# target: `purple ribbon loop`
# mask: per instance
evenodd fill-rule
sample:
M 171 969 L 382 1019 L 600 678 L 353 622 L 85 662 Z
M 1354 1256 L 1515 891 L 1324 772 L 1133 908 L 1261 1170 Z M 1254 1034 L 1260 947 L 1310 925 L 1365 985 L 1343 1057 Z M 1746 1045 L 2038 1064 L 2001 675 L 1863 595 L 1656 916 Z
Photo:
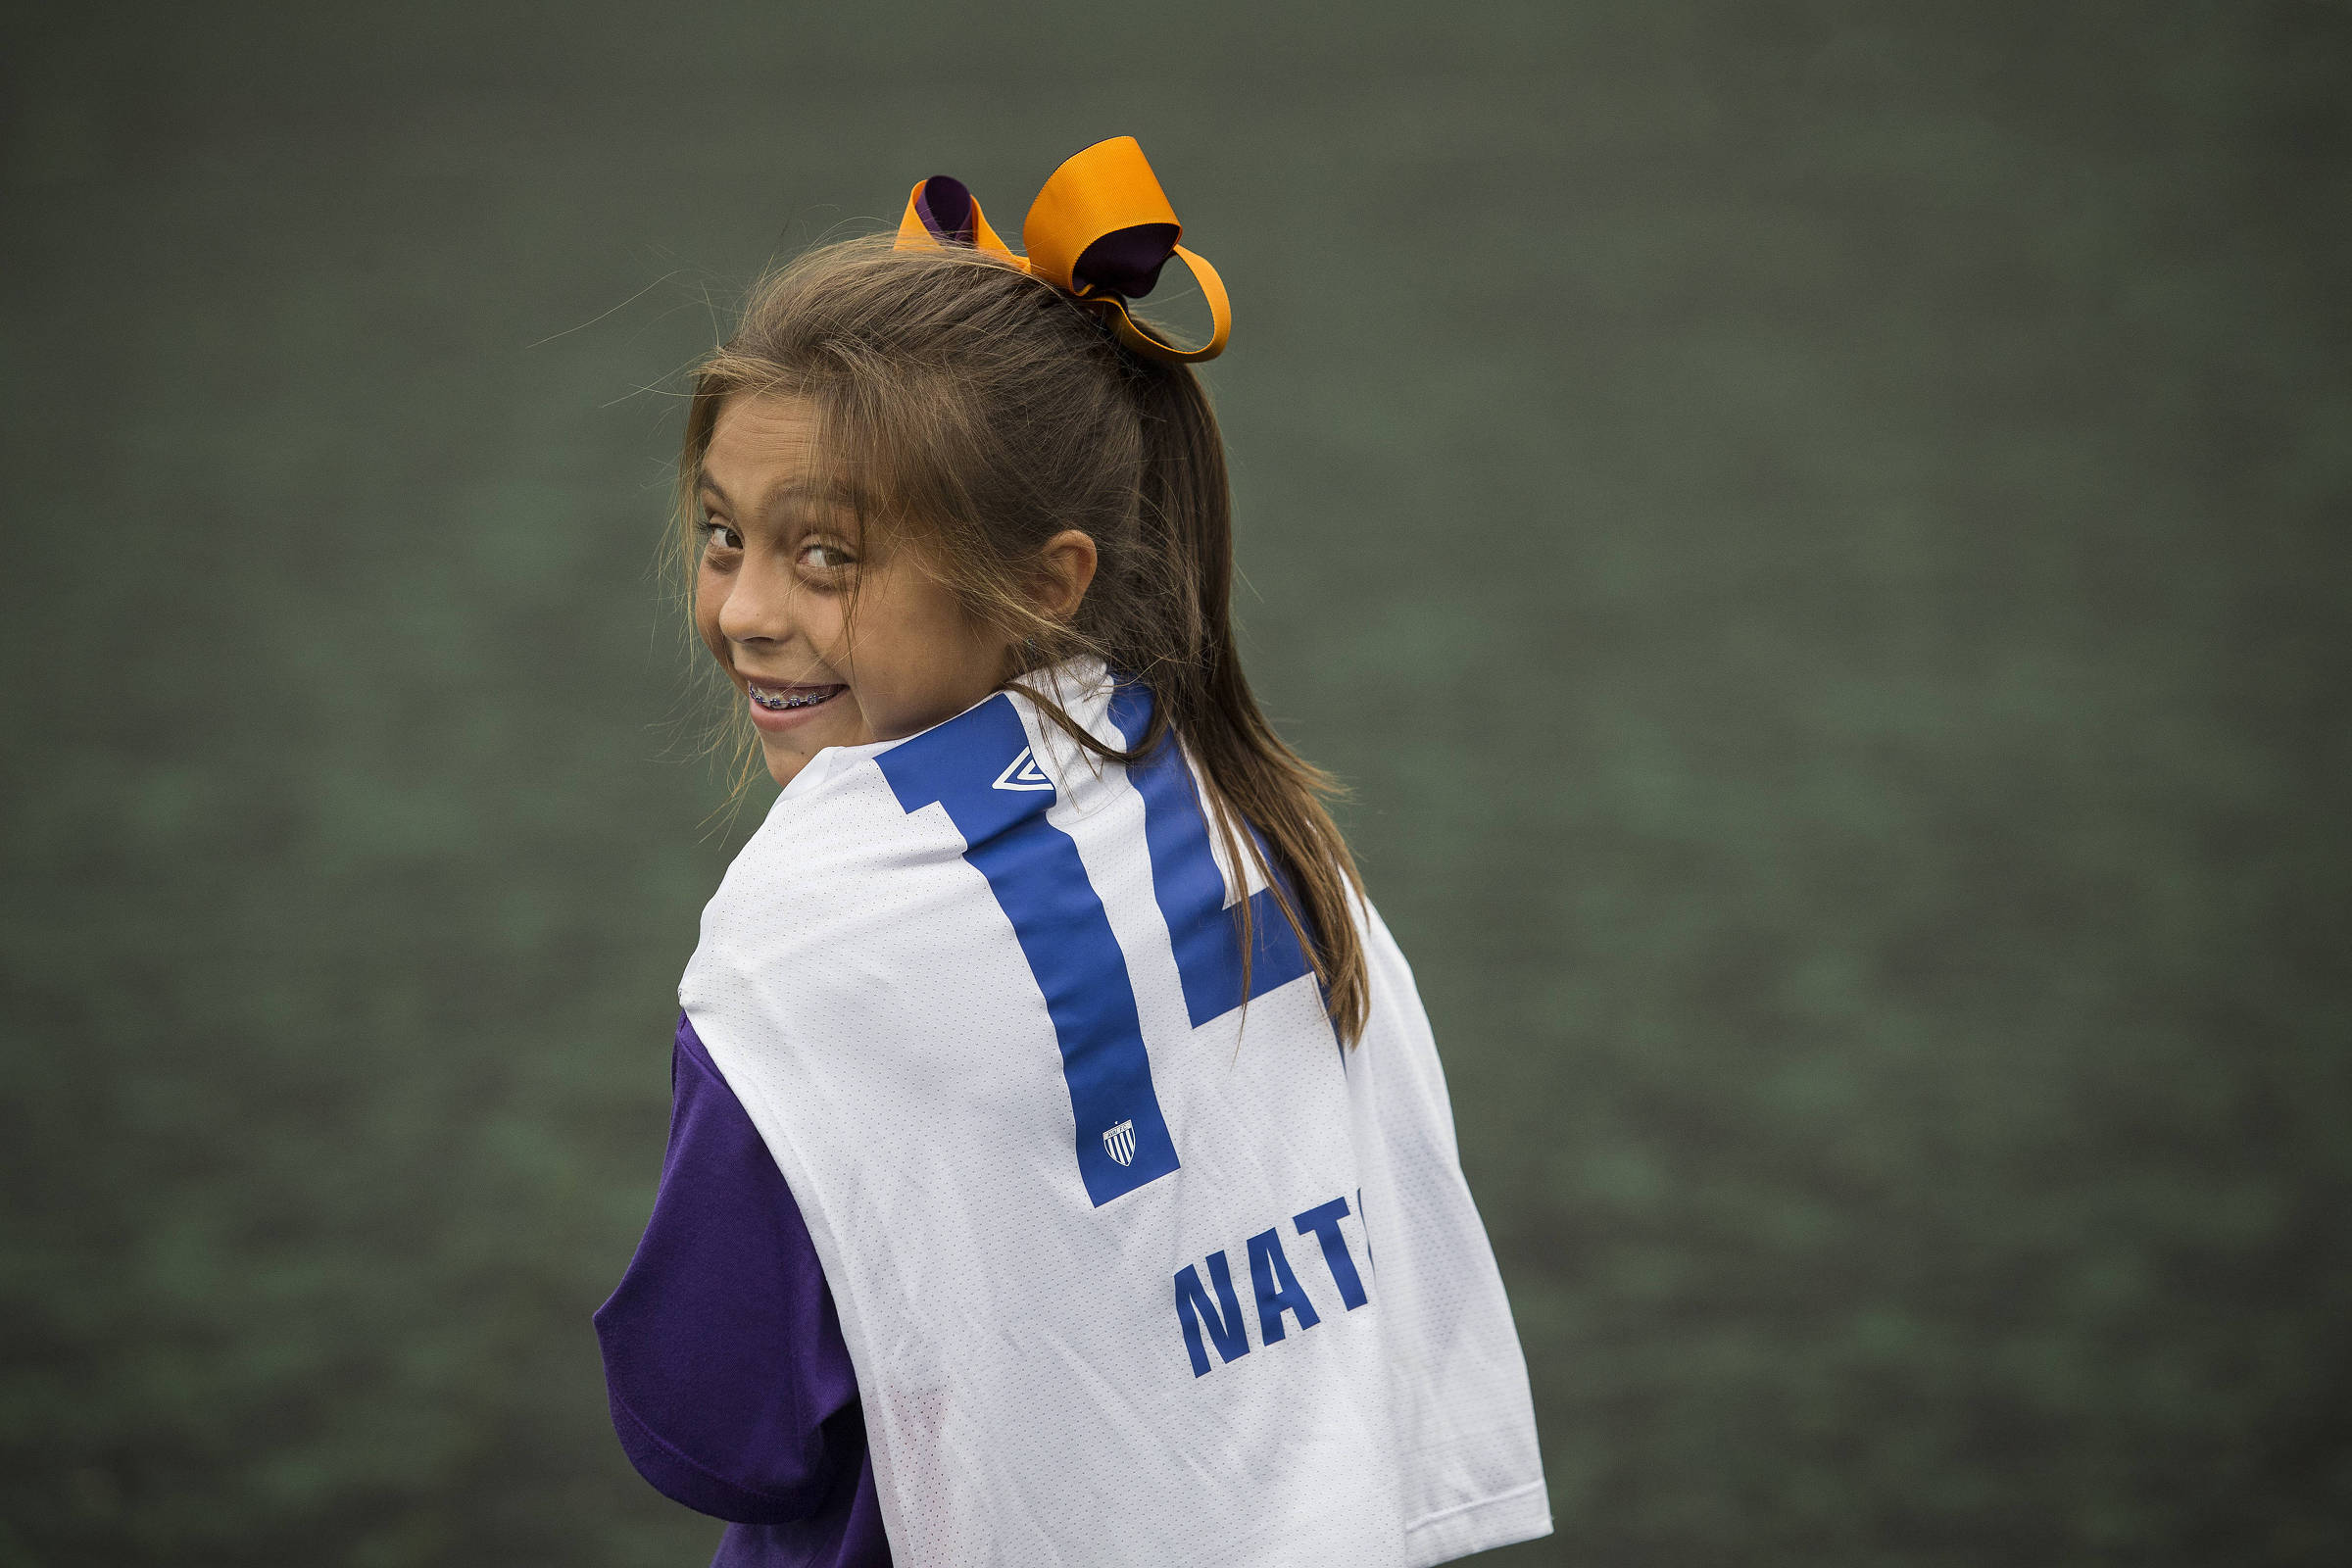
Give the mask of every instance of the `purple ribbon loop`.
M 976 243 L 975 204 L 967 187 L 952 175 L 932 175 L 923 182 L 916 195 L 914 204 L 919 218 L 934 238 L 944 243 L 955 243 L 971 246 Z
M 1081 294 L 1108 293 L 1131 299 L 1147 296 L 1155 287 L 1161 269 L 1171 259 L 1180 230 L 1176 224 L 1149 223 L 1112 231 L 1100 237 L 1087 246 L 1072 267 L 1072 279 Z

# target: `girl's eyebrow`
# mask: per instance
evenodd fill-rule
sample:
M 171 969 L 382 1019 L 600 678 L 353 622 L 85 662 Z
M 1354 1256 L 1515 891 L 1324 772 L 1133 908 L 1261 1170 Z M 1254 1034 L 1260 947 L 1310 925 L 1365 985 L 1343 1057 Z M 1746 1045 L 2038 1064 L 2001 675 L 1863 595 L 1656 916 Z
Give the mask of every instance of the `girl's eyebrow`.
M 770 488 L 762 499 L 762 508 L 772 508 L 782 502 L 813 502 L 826 506 L 841 508 L 855 508 L 857 494 L 854 487 L 844 480 L 802 477 L 783 481 Z
M 799 477 L 784 480 L 771 487 L 761 499 L 761 510 L 772 508 L 781 502 L 811 500 L 834 506 L 856 509 L 858 502 L 857 488 L 844 480 L 826 480 Z M 697 469 L 696 491 L 709 490 L 725 505 L 732 507 L 733 503 L 727 492 L 712 479 L 706 469 Z

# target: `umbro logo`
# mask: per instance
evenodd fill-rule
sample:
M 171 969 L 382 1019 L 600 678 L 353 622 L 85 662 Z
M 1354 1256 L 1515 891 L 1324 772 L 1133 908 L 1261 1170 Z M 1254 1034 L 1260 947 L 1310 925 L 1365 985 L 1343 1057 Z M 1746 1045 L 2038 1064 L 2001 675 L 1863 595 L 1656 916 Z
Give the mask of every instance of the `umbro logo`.
M 994 782 L 993 788 L 1010 791 L 1053 791 L 1055 787 L 1052 779 L 1045 775 L 1036 762 L 1030 748 L 1025 746 Z

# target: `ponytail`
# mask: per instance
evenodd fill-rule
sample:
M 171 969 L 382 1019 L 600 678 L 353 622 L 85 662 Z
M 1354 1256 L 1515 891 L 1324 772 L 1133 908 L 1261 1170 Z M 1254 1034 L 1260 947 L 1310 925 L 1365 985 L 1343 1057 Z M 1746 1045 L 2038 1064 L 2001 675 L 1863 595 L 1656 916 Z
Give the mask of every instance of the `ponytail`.
M 1137 671 L 1205 774 L 1213 826 L 1228 864 L 1254 864 L 1314 965 L 1335 1029 L 1350 1046 L 1361 1036 L 1369 1004 L 1365 960 L 1348 899 L 1361 896 L 1360 873 L 1324 803 L 1344 793 L 1330 774 L 1301 759 L 1274 732 L 1250 691 L 1234 643 L 1230 608 L 1233 557 L 1230 490 L 1222 439 L 1205 394 L 1188 366 L 1134 359 L 1131 373 L 1144 427 L 1141 501 L 1147 533 L 1177 568 L 1183 585 L 1171 610 L 1183 621 L 1185 658 L 1145 662 Z M 1255 941 L 1250 899 L 1237 905 L 1245 997 Z M 1161 739 L 1153 733 L 1135 749 L 1139 760 Z

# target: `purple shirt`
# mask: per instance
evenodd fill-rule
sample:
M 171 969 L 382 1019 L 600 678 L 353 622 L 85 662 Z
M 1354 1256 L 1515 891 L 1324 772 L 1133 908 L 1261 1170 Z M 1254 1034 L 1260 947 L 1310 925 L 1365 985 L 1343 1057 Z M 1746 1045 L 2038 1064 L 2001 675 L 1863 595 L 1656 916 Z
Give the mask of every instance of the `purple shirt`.
M 730 1521 L 712 1568 L 885 1568 L 890 1563 L 855 1376 L 832 1299 L 804 1219 L 771 1154 L 682 1012 L 672 1057 L 673 1112 L 659 1192 L 644 1236 L 618 1288 L 594 1316 L 605 1364 L 612 1418 L 628 1458 L 655 1488 L 690 1508 Z

